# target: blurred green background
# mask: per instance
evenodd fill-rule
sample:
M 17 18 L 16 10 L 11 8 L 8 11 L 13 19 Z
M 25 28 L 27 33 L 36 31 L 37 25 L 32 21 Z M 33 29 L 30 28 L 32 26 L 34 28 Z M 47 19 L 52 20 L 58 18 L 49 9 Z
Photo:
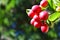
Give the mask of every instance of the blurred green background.
M 0 38 L 1 36 L 0 40 L 56 40 L 60 38 L 60 22 L 57 22 L 54 26 L 54 27 L 49 29 L 48 33 L 42 33 L 40 29 L 34 28 L 35 27 L 31 25 L 30 22 L 31 19 L 27 16 L 26 9 L 31 9 L 32 6 L 38 4 L 36 5 L 40 4 L 40 1 L 42 0 L 0 0 Z

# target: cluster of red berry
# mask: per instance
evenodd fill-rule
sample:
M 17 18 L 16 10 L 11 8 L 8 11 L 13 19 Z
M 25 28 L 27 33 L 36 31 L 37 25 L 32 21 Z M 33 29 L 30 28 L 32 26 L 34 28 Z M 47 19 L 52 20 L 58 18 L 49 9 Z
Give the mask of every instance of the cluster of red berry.
M 39 28 L 41 28 L 41 31 L 46 33 L 46 31 L 47 33 L 49 28 L 46 22 L 46 20 L 47 20 L 49 15 L 48 12 L 49 11 L 42 10 L 42 7 L 45 7 L 43 8 L 47 7 L 48 3 L 48 1 L 46 0 L 42 0 L 40 3 L 40 5 L 36 5 L 32 6 L 31 10 L 28 12 L 28 16 L 31 18 L 32 18 L 30 22 L 30 25 L 31 23 L 34 27 Z

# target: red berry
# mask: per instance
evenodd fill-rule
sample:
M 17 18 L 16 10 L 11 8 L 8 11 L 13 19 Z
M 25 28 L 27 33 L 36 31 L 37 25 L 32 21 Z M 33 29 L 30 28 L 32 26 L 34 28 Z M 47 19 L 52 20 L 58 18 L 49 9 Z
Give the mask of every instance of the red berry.
M 34 27 L 39 28 L 41 27 L 42 23 L 40 22 L 35 21 L 34 23 Z
M 34 25 L 35 20 L 33 19 L 31 19 L 30 24 Z
M 39 13 L 39 16 L 40 20 L 47 20 L 48 18 L 48 12 L 47 11 L 43 11 Z
M 45 33 L 47 33 L 49 29 L 48 25 L 47 24 L 43 24 L 45 25 L 41 26 L 41 31 Z
M 47 0 L 43 0 L 40 2 L 40 6 L 45 7 L 48 5 L 48 1 Z
M 41 7 L 40 9 L 39 5 L 34 5 L 33 7 L 32 5 L 32 10 L 37 14 L 39 14 L 41 11 Z
M 34 15 L 33 19 L 36 21 L 41 21 L 39 19 L 39 15 Z
M 47 0 L 43 0 L 41 1 L 45 1 Z
M 30 11 L 28 14 L 29 17 L 32 18 L 34 18 L 32 17 L 36 14 L 31 10 Z

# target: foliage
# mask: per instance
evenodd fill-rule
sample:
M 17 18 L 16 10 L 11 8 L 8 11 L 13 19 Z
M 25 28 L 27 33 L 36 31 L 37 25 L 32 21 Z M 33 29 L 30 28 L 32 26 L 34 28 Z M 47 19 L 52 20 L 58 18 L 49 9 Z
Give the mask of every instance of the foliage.
M 4 40 L 2 39 L 7 40 L 52 40 L 60 38 L 59 33 L 60 31 L 56 29 L 58 29 L 59 26 L 60 28 L 60 12 L 56 11 L 56 7 L 59 6 L 60 6 L 59 3 L 60 5 L 60 1 L 56 0 L 48 0 L 49 4 L 46 10 L 48 10 L 50 14 L 49 19 L 48 17 L 47 23 L 50 23 L 48 24 L 50 28 L 48 33 L 42 33 L 40 30 L 40 29 L 35 28 L 29 23 L 30 19 L 27 15 L 25 11 L 27 10 L 25 9 L 29 9 L 33 6 L 31 5 L 38 4 L 39 4 L 41 0 L 35 0 L 37 1 L 33 0 L 0 0 L 0 32 L 1 40 Z M 55 4 L 55 5 L 54 6 L 54 4 Z

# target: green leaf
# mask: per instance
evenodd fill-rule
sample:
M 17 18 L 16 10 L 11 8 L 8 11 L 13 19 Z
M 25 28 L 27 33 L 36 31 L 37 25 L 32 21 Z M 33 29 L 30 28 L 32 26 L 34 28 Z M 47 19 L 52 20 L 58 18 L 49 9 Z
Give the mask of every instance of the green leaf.
M 0 0 L 0 4 L 7 5 L 8 1 L 9 0 Z
M 55 10 L 56 9 L 56 5 L 53 4 L 55 4 L 54 1 L 55 0 L 48 0 L 48 2 L 51 8 Z
M 53 2 L 53 9 L 56 10 L 56 4 L 55 6 Z
M 48 0 L 49 5 L 52 7 L 52 2 L 53 4 L 52 0 Z
M 60 13 L 58 12 L 54 12 L 56 13 L 51 14 L 48 19 L 48 20 L 53 21 L 54 21 L 58 18 L 60 17 Z
M 19 35 L 18 38 L 20 40 L 24 40 L 25 39 L 25 35 L 21 35 L 23 36 Z
M 3 30 L 3 27 L 0 25 L 0 32 L 4 31 Z
M 50 24 L 49 20 L 45 21 L 48 23 L 46 24 Z
M 5 18 L 4 20 L 4 24 L 9 25 L 9 23 L 8 18 Z
M 53 0 L 54 5 L 59 6 L 60 6 L 60 0 Z
M 9 34 L 9 32 L 5 31 L 4 34 L 6 36 L 10 35 Z
M 7 5 L 6 6 L 6 10 L 8 11 L 12 8 L 13 8 L 16 2 L 15 1 L 17 0 L 11 0 L 11 2 Z
M 53 38 L 57 38 L 57 36 L 56 32 L 55 32 L 52 30 L 51 29 L 48 33 L 48 37 L 49 36 Z
M 36 33 L 33 34 L 33 36 L 32 34 L 30 38 L 33 40 L 38 40 L 36 39 L 40 40 L 42 38 Z
M 15 37 L 15 32 L 14 34 L 15 31 L 14 30 L 10 30 L 9 32 L 11 36 Z

